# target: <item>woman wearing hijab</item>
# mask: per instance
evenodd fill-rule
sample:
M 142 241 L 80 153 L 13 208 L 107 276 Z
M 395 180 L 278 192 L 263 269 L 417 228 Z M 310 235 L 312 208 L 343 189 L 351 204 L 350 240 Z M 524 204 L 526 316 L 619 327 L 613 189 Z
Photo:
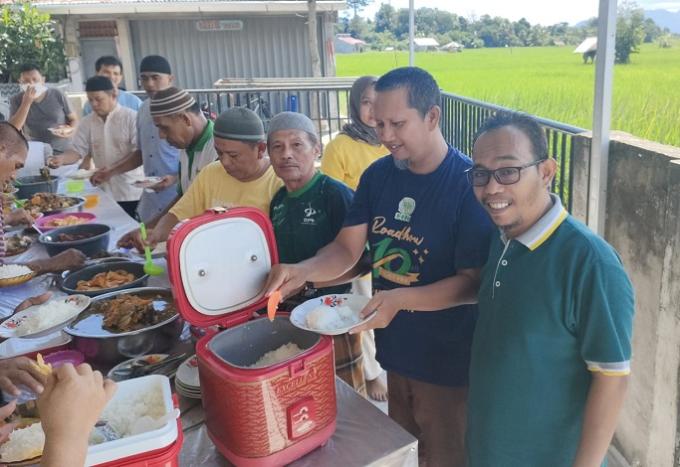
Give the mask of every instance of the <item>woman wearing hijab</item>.
M 381 143 L 374 128 L 376 124 L 373 114 L 373 105 L 375 98 L 374 87 L 378 77 L 364 75 L 355 81 L 350 91 L 350 122 L 344 126 L 340 134 L 325 147 L 321 163 L 321 171 L 327 175 L 344 183 L 355 191 L 364 170 L 376 160 L 389 154 L 389 150 Z M 366 391 L 373 400 L 387 401 L 387 388 L 379 377 L 383 370 L 375 358 L 375 345 L 373 331 L 361 333 L 362 337 L 361 343 L 364 356 L 364 373 L 366 380 Z M 363 278 L 353 282 L 355 293 L 371 296 L 370 278 Z
M 373 103 L 375 99 L 375 92 L 374 88 L 377 78 L 373 76 L 366 76 L 356 79 L 350 91 L 350 123 L 345 125 L 339 135 L 326 146 L 321 163 L 322 172 L 344 183 L 354 190 L 356 190 L 361 176 L 366 168 L 378 158 L 388 155 L 390 151 L 382 145 L 374 128 L 376 124 L 373 115 Z

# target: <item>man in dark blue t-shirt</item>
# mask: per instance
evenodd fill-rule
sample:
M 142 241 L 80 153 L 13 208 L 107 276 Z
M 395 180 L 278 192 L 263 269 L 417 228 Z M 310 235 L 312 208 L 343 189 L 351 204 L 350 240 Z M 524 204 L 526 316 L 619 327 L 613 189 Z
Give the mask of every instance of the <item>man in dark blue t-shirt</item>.
M 280 289 L 284 297 L 307 281 L 322 282 L 340 276 L 358 261 L 368 241 L 373 259 L 373 285 L 376 293 L 362 313 L 378 312 L 373 319 L 353 332 L 376 327 L 377 359 L 388 372 L 389 415 L 420 440 L 428 467 L 465 465 L 464 440 L 469 358 L 476 308 L 471 304 L 476 302 L 480 270 L 486 260 L 491 229 L 489 218 L 476 201 L 465 172 L 472 164 L 468 157 L 447 145 L 439 128 L 441 114 L 439 88 L 431 75 L 421 69 L 411 67 L 392 70 L 376 82 L 377 96 L 374 109 L 378 135 L 391 154 L 371 165 L 363 175 L 343 228 L 334 241 L 308 260 L 294 265 L 274 266 L 268 282 L 267 293 Z

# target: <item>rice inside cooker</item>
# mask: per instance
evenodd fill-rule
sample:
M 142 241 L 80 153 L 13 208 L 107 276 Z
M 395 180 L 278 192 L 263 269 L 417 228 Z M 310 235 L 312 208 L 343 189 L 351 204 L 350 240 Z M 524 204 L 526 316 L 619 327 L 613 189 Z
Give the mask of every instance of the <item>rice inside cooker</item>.
M 286 344 L 266 353 L 253 364 L 247 367 L 251 368 L 255 368 L 271 366 L 290 359 L 297 355 L 303 351 L 297 344 L 290 342 Z

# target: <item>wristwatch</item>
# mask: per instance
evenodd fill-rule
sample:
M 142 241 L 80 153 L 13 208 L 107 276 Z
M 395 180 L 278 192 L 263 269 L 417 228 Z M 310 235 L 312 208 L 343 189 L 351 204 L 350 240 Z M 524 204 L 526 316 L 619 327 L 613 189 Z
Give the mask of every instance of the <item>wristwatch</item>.
M 311 282 L 306 282 L 303 289 L 301 293 L 303 297 L 309 298 L 314 296 L 318 291 L 319 290 L 313 286 L 315 285 Z

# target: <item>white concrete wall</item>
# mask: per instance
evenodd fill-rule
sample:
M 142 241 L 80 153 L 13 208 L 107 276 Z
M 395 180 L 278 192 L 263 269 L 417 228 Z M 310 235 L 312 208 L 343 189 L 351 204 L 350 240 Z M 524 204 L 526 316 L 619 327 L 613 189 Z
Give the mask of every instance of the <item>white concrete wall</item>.
M 625 134 L 614 134 L 611 147 L 608 180 L 606 238 L 619 252 L 634 285 L 636 294 L 636 312 L 634 332 L 632 373 L 628 396 L 614 441 L 631 465 L 649 467 L 670 467 L 680 465 L 678 412 L 679 408 L 678 371 L 680 367 L 680 149 L 638 139 Z M 587 168 L 583 165 L 587 158 L 590 140 L 587 136 L 576 142 L 574 174 L 574 214 L 583 219 L 585 211 Z

